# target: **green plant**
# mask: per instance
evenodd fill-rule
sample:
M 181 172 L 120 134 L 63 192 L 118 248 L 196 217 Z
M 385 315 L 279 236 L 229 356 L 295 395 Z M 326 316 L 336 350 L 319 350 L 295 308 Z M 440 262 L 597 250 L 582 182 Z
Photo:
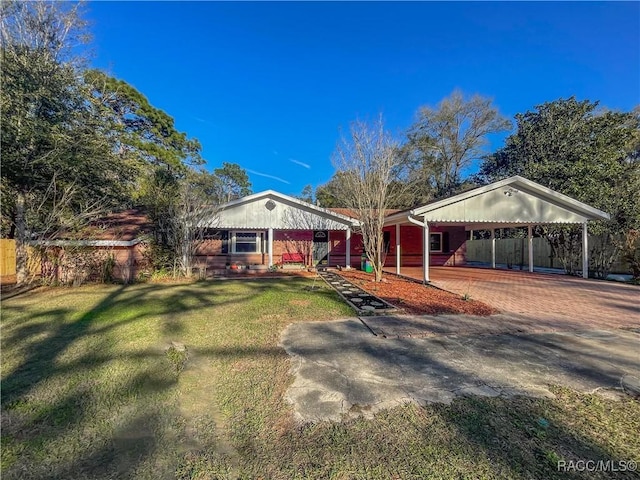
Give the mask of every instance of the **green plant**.
M 136 282 L 140 283 L 144 283 L 145 282 L 150 278 L 150 274 L 148 272 L 144 271 L 139 271 L 137 275 Z
M 166 355 L 170 363 L 171 363 L 177 374 L 181 373 L 184 369 L 188 359 L 188 352 L 186 346 L 179 344 L 174 343 L 166 350 Z
M 161 267 L 161 268 L 152 272 L 150 278 L 153 281 L 163 280 L 172 277 L 172 274 L 170 270 L 165 267 Z
M 102 283 L 108 283 L 113 281 L 113 271 L 116 264 L 115 258 L 113 254 L 109 254 L 102 263 L 101 275 L 101 279 Z
M 471 300 L 471 296 L 470 291 L 473 283 L 471 279 L 468 280 L 466 292 L 461 296 L 462 300 L 466 301 L 470 301 Z
M 626 232 L 623 240 L 622 251 L 622 258 L 628 263 L 634 279 L 637 283 L 640 279 L 640 230 L 633 230 L 633 229 Z

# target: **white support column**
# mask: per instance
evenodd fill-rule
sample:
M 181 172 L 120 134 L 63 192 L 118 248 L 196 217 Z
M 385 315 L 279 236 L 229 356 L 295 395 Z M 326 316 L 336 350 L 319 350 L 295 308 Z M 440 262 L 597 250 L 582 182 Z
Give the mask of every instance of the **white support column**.
M 495 232 L 495 228 L 491 228 L 491 268 L 494 269 L 496 268 L 496 243 Z
M 271 267 L 273 266 L 273 228 L 269 228 L 268 231 L 268 266 Z
M 582 274 L 583 278 L 588 278 L 589 259 L 588 240 L 588 232 L 587 223 L 586 220 L 583 224 L 582 241 L 583 251 Z
M 349 226 L 346 231 L 346 256 L 345 265 L 346 269 L 350 269 L 351 267 L 351 229 Z
M 429 283 L 430 279 L 429 278 L 430 248 L 430 244 L 429 225 L 425 219 L 423 230 L 423 279 L 424 283 Z
M 395 228 L 396 244 L 396 274 L 400 275 L 401 271 L 401 253 L 400 230 L 400 224 L 397 224 Z
M 528 254 L 529 272 L 532 273 L 534 272 L 533 257 L 533 243 L 532 226 L 528 224 Z

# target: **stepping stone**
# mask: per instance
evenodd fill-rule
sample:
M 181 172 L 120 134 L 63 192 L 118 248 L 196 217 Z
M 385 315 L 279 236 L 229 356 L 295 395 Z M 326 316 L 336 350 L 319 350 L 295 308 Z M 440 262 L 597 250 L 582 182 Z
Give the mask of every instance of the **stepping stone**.
M 383 307 L 384 305 L 383 303 L 375 301 L 369 302 L 372 303 L 370 304 L 376 307 Z
M 366 305 L 361 307 L 362 310 L 371 311 L 375 311 L 375 307 L 373 307 L 369 305 Z
M 362 299 L 358 298 L 351 298 L 350 301 L 354 303 L 362 303 L 363 301 Z

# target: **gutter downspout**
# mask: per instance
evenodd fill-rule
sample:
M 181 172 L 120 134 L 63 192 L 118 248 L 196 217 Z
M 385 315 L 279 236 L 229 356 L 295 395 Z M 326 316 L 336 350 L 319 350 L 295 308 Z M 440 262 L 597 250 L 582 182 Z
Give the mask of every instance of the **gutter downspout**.
M 407 217 L 408 221 L 417 225 L 421 227 L 424 227 L 425 224 L 424 223 L 419 221 L 412 217 L 412 216 L 411 212 Z

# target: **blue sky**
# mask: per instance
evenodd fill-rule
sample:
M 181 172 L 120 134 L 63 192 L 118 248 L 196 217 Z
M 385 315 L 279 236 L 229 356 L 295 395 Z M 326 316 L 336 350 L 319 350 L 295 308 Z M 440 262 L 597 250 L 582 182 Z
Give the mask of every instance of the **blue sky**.
M 334 2 L 90 2 L 87 15 L 92 24 L 94 65 L 135 86 L 155 105 L 173 116 L 179 129 L 200 140 L 209 171 L 226 161 L 237 163 L 250 172 L 254 192 L 270 188 L 297 195 L 306 183 L 316 186 L 327 181 L 333 173 L 330 157 L 341 134 L 355 118 L 371 119 L 382 113 L 390 130 L 399 136 L 410 125 L 419 106 L 436 104 L 456 88 L 491 97 L 501 112 L 510 117 L 544 102 L 575 95 L 580 99 L 598 100 L 608 108 L 629 110 L 640 103 L 640 2 L 603 3 L 505 2 L 410 2 L 406 3 Z M 501 147 L 502 138 L 492 138 L 492 149 Z

